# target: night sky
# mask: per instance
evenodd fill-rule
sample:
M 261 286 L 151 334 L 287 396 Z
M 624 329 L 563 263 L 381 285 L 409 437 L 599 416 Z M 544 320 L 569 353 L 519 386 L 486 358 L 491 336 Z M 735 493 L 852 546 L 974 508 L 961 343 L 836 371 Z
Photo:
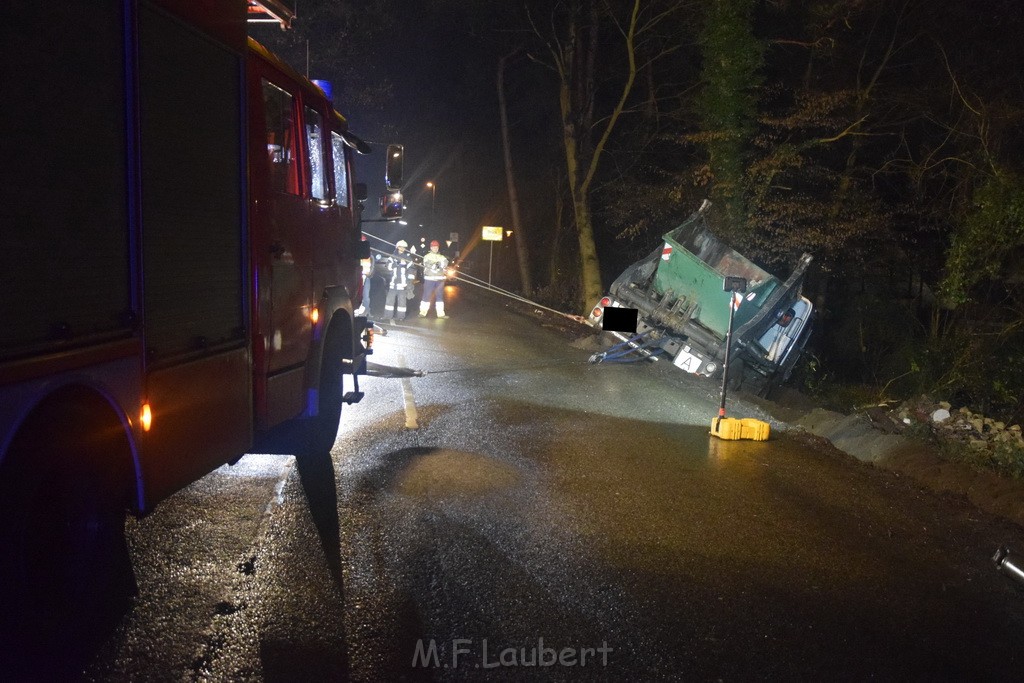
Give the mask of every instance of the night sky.
M 395 140 L 407 145 L 406 177 L 409 225 L 424 224 L 429 238 L 446 238 L 450 232 L 458 232 L 463 241 L 482 225 L 511 225 L 502 153 L 496 79 L 496 67 L 501 46 L 491 27 L 478 32 L 462 12 L 429 3 L 407 2 L 397 18 L 398 25 L 393 50 L 389 50 L 388 76 L 395 83 L 393 104 L 385 106 L 381 119 L 394 127 Z M 514 159 L 526 176 L 534 176 L 543 157 L 532 144 L 521 113 L 524 87 L 536 87 L 537 73 L 522 59 L 507 76 L 515 148 Z M 431 227 L 431 192 L 424 184 L 429 181 L 436 183 Z

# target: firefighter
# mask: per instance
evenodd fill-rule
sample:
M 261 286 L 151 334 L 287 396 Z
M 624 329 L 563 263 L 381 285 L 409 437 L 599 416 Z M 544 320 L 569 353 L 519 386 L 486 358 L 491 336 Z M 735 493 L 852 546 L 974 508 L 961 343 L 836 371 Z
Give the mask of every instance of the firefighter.
M 374 271 L 374 260 L 369 257 L 360 260 L 360 264 L 362 272 L 362 294 L 361 303 L 354 313 L 357 315 L 371 315 L 371 302 L 370 297 L 371 287 Z M 367 241 L 366 235 L 362 235 L 362 241 Z
M 386 265 L 389 276 L 389 288 L 386 296 L 385 307 L 385 317 L 392 323 L 396 323 L 396 317 L 404 320 L 406 314 L 407 288 L 411 281 L 411 262 L 406 252 L 408 245 L 406 241 L 400 239 L 396 244 L 395 252 L 387 259 Z
M 420 306 L 419 317 L 426 317 L 432 301 L 436 297 L 436 310 L 437 318 L 442 319 L 447 317 L 444 308 L 444 285 L 446 277 L 447 258 L 439 253 L 440 246 L 439 241 L 435 240 L 430 243 L 430 250 L 423 258 L 423 291 Z

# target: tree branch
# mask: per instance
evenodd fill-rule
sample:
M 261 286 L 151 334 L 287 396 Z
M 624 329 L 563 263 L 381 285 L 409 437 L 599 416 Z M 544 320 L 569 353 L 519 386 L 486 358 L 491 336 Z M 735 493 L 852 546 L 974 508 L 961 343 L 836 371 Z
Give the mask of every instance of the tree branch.
M 853 130 L 867 119 L 869 115 L 864 115 L 857 121 L 853 123 L 840 133 L 830 138 L 819 138 L 815 143 L 823 144 L 835 142 L 849 135 L 866 135 L 868 134 L 852 132 Z
M 636 76 L 637 70 L 634 41 L 635 31 L 640 10 L 641 0 L 635 0 L 626 37 L 626 45 L 629 64 L 629 74 L 624 84 L 620 98 L 608 120 L 600 139 L 595 146 L 588 167 L 586 175 L 580 186 L 581 193 L 585 194 L 590 185 L 597 170 L 600 156 L 624 107 L 632 88 Z

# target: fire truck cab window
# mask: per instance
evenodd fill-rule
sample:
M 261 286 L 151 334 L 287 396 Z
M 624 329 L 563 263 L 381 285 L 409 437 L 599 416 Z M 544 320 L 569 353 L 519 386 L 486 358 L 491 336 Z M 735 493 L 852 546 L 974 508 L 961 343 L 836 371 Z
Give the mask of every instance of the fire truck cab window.
M 326 200 L 328 196 L 327 172 L 324 162 L 324 153 L 323 118 L 320 113 L 306 106 L 305 113 L 305 122 L 311 183 L 311 196 L 318 200 Z
M 349 197 L 348 178 L 345 149 L 346 145 L 342 136 L 338 133 L 332 131 L 331 135 L 337 203 L 343 207 L 349 207 Z
M 263 80 L 262 85 L 266 131 L 268 168 L 271 190 L 291 194 L 300 194 L 298 173 L 295 126 L 295 117 L 293 96 L 270 82 Z

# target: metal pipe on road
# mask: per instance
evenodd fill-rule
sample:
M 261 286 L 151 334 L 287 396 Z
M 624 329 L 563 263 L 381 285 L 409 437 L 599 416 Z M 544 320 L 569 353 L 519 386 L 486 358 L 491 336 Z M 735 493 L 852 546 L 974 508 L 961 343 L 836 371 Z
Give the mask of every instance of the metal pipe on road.
M 1009 548 L 1003 547 L 998 548 L 992 559 L 996 566 L 997 570 L 1001 571 L 1014 578 L 1019 582 L 1024 583 L 1024 567 L 1021 567 L 1017 560 L 1011 556 Z

